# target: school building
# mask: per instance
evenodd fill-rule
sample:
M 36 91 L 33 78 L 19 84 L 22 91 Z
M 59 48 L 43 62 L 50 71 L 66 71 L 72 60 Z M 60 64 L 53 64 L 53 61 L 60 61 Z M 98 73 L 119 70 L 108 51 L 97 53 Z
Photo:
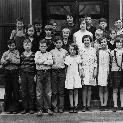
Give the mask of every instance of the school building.
M 2 54 L 7 48 L 7 40 L 9 39 L 11 31 L 15 28 L 15 24 L 17 16 L 18 17 L 22 17 L 24 21 L 25 24 L 32 24 L 35 19 L 37 18 L 41 18 L 42 19 L 42 23 L 44 26 L 47 22 L 47 20 L 55 19 L 59 26 L 65 21 L 66 17 L 65 15 L 68 13 L 72 13 L 75 19 L 75 23 L 78 23 L 79 19 L 80 18 L 84 17 L 85 14 L 90 14 L 95 21 L 99 19 L 101 17 L 103 17 L 107 19 L 109 24 L 109 27 L 112 27 L 114 22 L 115 18 L 122 18 L 123 15 L 122 10 L 123 4 L 123 0 L 0 0 L 0 59 Z M 1 78 L 0 80 L 0 86 L 2 83 Z

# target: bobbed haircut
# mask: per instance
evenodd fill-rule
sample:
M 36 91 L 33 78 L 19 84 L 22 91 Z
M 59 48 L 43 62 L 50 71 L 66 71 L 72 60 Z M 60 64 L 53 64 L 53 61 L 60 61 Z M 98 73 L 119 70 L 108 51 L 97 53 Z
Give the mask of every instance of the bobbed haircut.
M 10 39 L 7 41 L 7 45 L 10 45 L 14 43 L 15 44 L 16 44 L 14 39 Z
M 73 47 L 76 52 L 76 55 L 78 55 L 78 51 L 79 49 L 77 45 L 78 44 L 72 43 L 68 46 L 70 47 L 68 48 Z
M 82 38 L 82 43 L 84 43 L 84 39 L 87 38 L 89 38 L 91 43 L 93 40 L 91 36 L 89 35 L 84 35 Z

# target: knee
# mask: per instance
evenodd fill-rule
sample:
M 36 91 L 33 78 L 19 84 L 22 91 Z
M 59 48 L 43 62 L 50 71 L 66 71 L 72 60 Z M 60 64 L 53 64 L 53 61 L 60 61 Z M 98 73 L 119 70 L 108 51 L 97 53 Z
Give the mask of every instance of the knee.
M 113 89 L 113 93 L 118 93 L 118 89 Z
M 120 93 L 123 94 L 123 89 L 120 89 Z
M 73 90 L 69 90 L 69 95 L 73 95 Z

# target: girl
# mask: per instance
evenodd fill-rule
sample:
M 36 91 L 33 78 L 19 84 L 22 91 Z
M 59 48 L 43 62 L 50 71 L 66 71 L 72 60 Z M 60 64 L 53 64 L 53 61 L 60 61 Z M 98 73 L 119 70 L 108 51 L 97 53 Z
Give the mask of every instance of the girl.
M 116 48 L 115 43 L 115 39 L 117 34 L 116 30 L 112 29 L 110 31 L 110 36 L 109 34 L 110 38 L 108 42 L 107 41 L 108 47 L 110 50 L 114 50 Z
M 82 96 L 83 104 L 83 110 L 81 111 L 85 112 L 86 110 L 90 110 L 91 93 L 91 86 L 92 86 L 96 85 L 96 81 L 95 80 L 97 69 L 97 65 L 96 50 L 93 48 L 91 46 L 92 39 L 91 36 L 87 35 L 84 35 L 82 39 L 82 42 L 84 42 L 84 47 L 82 51 L 80 53 L 82 61 L 81 75 L 83 82 L 83 92 Z M 87 102 L 87 107 L 86 104 L 86 100 Z
M 98 79 L 99 91 L 99 95 L 101 103 L 101 107 L 100 110 L 105 110 L 106 105 L 107 107 L 108 93 L 107 87 L 108 81 L 107 83 L 109 71 L 110 55 L 109 50 L 107 48 L 107 39 L 105 38 L 103 38 L 101 42 L 101 48 L 98 52 L 97 55 L 98 53 L 97 57 L 98 55 L 97 59 L 98 67 Z
M 34 36 L 35 31 L 34 30 L 34 26 L 32 25 L 28 25 L 26 32 L 27 32 L 27 38 L 30 39 L 30 40 L 32 44 L 32 49 L 30 49 L 34 52 L 38 51 L 39 47 L 38 49 L 39 46 L 39 43 Z
M 81 62 L 81 59 L 79 55 L 77 55 L 78 53 L 78 48 L 76 44 L 72 43 L 69 47 L 69 51 L 70 55 L 66 56 L 65 61 L 66 66 L 67 64 L 67 71 L 65 84 L 65 88 L 69 89 L 69 93 L 70 107 L 70 113 L 75 112 L 77 112 L 78 98 L 78 88 L 82 88 L 80 75 L 79 74 L 79 66 Z
M 111 62 L 111 68 L 112 66 L 111 71 L 111 80 L 112 84 L 111 82 L 113 89 L 113 98 L 114 106 L 113 111 L 116 112 L 117 110 L 118 105 L 117 104 L 117 99 L 118 95 L 117 97 L 118 91 L 118 87 L 120 90 L 120 94 L 121 108 L 123 111 L 123 84 L 121 80 L 122 76 L 122 70 L 123 66 L 122 68 L 123 56 L 123 51 L 122 44 L 122 40 L 121 40 L 117 38 L 115 41 L 116 44 L 116 48 L 112 51 L 111 52 L 112 61 Z

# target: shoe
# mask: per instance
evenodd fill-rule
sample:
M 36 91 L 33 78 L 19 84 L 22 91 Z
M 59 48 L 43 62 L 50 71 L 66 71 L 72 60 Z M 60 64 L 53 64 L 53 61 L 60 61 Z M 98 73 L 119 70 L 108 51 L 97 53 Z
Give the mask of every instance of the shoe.
M 54 108 L 54 113 L 58 113 L 58 108 L 56 108 L 58 107 Z
M 59 108 L 59 113 L 63 113 L 64 112 L 62 108 L 60 110 Z
M 43 114 L 42 110 L 41 109 L 38 113 L 37 111 L 37 116 L 42 116 Z
M 30 114 L 34 114 L 34 111 L 32 110 L 29 111 Z
M 87 111 L 86 110 L 86 106 L 83 106 L 82 111 L 83 112 Z
M 117 111 L 117 107 L 115 107 L 111 110 L 114 112 L 116 112 Z
M 12 114 L 14 112 L 8 111 L 7 110 L 6 114 Z
M 47 112 L 49 115 L 53 115 L 53 112 L 49 109 L 48 108 Z
M 120 110 L 123 110 L 123 107 L 121 107 Z
M 86 109 L 86 111 L 90 111 L 90 106 L 87 106 Z
M 19 112 L 17 111 L 13 111 L 13 114 L 17 114 Z
M 71 106 L 69 112 L 70 113 L 74 113 L 74 108 L 75 107 Z
M 75 106 L 73 111 L 75 112 L 73 113 L 78 113 L 78 106 Z
M 24 110 L 20 113 L 22 114 L 26 114 L 27 112 L 28 111 Z
M 101 106 L 100 109 L 100 111 L 105 111 L 105 107 L 103 106 Z

